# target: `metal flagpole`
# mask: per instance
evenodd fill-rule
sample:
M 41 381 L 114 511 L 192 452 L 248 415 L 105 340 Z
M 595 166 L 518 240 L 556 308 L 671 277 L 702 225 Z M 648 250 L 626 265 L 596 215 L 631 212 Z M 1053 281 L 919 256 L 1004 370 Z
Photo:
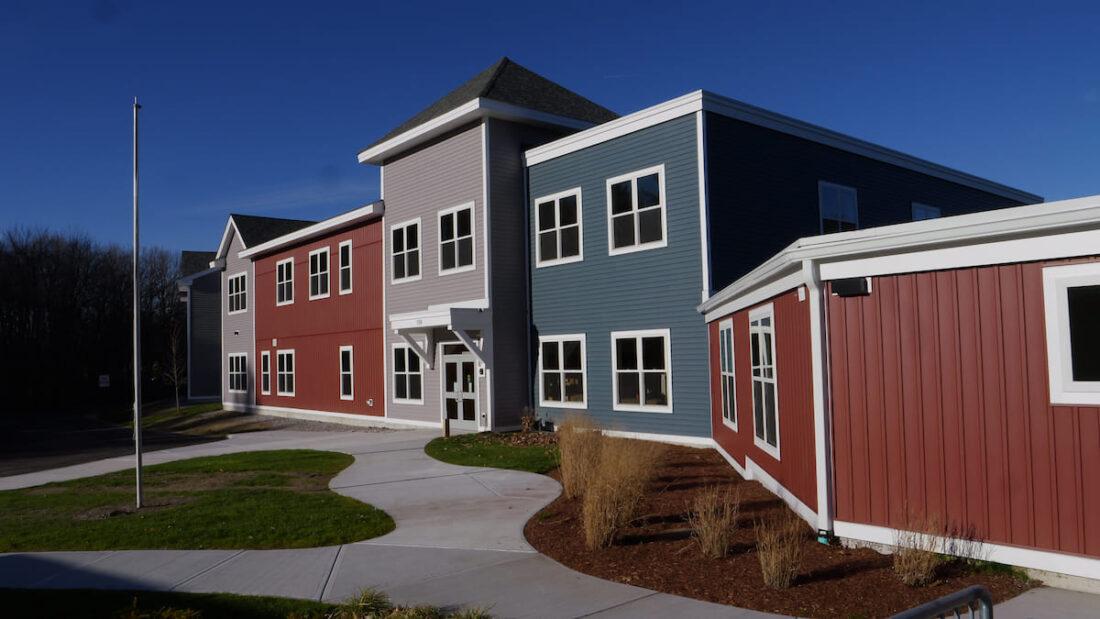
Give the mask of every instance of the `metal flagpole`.
M 133 108 L 133 283 L 133 351 L 134 375 L 134 423 L 136 486 L 136 506 L 139 510 L 143 506 L 142 493 L 142 437 L 141 414 L 141 369 L 140 334 L 140 291 L 139 268 L 139 222 L 138 199 L 138 111 L 140 107 L 135 96 Z

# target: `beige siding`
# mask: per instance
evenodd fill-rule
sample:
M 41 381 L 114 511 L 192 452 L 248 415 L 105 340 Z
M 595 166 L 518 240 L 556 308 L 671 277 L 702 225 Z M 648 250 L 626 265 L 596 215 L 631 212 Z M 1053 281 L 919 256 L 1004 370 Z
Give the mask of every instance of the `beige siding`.
M 238 258 L 238 253 L 244 249 L 239 236 L 234 231 L 226 259 L 226 269 L 222 272 L 221 297 L 222 336 L 221 372 L 222 402 L 249 405 L 254 403 L 255 372 L 256 362 L 254 358 L 254 342 L 255 284 L 254 272 L 250 260 Z M 248 393 L 229 393 L 228 388 L 228 356 L 232 353 L 247 353 Z M 247 272 L 247 311 L 238 314 L 228 315 L 228 278 L 242 272 Z M 296 279 L 300 274 L 295 272 Z

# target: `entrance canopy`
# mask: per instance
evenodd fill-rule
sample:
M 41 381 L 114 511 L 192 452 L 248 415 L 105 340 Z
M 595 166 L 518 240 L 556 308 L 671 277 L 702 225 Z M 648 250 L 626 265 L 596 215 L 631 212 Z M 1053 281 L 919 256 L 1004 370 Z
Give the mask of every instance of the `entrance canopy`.
M 434 367 L 436 342 L 435 333 L 437 329 L 445 329 L 454 333 L 488 370 L 492 365 L 490 340 L 491 328 L 491 310 L 487 307 L 474 307 L 463 304 L 430 305 L 427 310 L 389 315 L 390 326 L 395 334 L 401 337 L 430 370 Z M 426 346 L 422 347 L 412 336 L 417 334 L 425 336 Z M 481 339 L 480 348 L 474 341 L 479 335 Z

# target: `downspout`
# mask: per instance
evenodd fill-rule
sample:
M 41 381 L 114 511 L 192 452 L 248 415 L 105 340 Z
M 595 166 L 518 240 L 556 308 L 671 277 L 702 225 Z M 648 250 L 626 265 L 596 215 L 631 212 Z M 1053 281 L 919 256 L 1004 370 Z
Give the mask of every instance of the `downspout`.
M 802 262 L 803 279 L 807 288 L 810 314 L 811 354 L 814 413 L 817 498 L 817 520 L 818 540 L 826 544 L 833 536 L 834 511 L 833 506 L 833 474 L 830 394 L 829 396 L 826 298 L 818 264 L 810 259 Z

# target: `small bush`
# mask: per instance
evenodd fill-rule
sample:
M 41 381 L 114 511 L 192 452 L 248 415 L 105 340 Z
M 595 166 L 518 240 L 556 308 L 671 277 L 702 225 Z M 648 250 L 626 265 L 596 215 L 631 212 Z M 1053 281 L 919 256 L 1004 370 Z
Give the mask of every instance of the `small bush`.
M 664 446 L 649 442 L 605 437 L 599 451 L 598 465 L 587 485 L 582 504 L 582 516 L 586 542 L 589 549 L 609 547 L 617 530 L 634 519 L 638 512 L 645 489 L 657 462 L 663 453 Z
M 713 558 L 724 558 L 728 553 L 730 539 L 737 528 L 742 496 L 741 489 L 732 490 L 728 489 L 722 490 L 718 485 L 703 489 L 695 498 L 689 519 L 692 531 L 701 546 L 704 555 Z
M 911 587 L 918 587 L 929 583 L 934 579 L 936 566 L 939 562 L 938 554 L 940 547 L 938 535 L 944 532 L 935 518 L 923 520 L 911 521 L 906 530 L 898 531 L 895 535 L 896 549 L 893 558 L 893 566 L 895 574 L 902 583 Z
M 757 549 L 765 584 L 772 589 L 784 589 L 789 587 L 797 575 L 802 559 L 802 545 L 805 534 L 805 528 L 802 522 L 792 513 L 786 511 L 783 515 L 766 522 L 758 522 L 756 526 Z
M 523 407 L 521 418 L 521 423 L 524 433 L 529 433 L 539 430 L 541 424 L 536 412 L 535 409 L 528 407 Z
M 578 498 L 584 495 L 587 486 L 598 466 L 603 436 L 598 427 L 588 418 L 579 415 L 567 417 L 558 429 L 558 443 L 560 458 L 560 469 L 564 494 L 568 498 Z
M 337 607 L 324 618 L 327 619 L 491 619 L 491 616 L 486 609 L 480 607 L 452 612 L 445 612 L 437 607 L 428 605 L 406 606 L 394 605 L 387 594 L 368 588 Z

